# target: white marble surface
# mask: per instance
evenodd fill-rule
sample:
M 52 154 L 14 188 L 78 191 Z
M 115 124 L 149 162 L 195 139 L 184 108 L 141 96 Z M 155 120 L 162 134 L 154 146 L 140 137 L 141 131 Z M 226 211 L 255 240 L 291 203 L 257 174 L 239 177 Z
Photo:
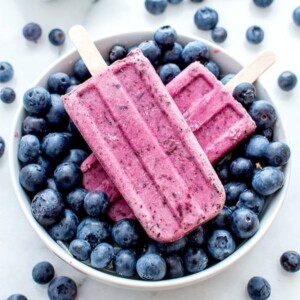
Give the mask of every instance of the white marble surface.
M 277 78 L 280 72 L 286 70 L 294 70 L 300 81 L 300 28 L 294 25 L 291 17 L 293 9 L 300 5 L 300 1 L 274 1 L 273 5 L 266 9 L 259 9 L 249 0 L 205 0 L 201 5 L 185 0 L 181 5 L 168 7 L 167 11 L 161 16 L 153 16 L 146 12 L 143 0 L 100 0 L 92 5 L 93 0 L 59 0 L 47 2 L 36 0 L 0 0 L 0 61 L 10 61 L 15 69 L 15 77 L 7 85 L 11 86 L 17 91 L 17 100 L 11 105 L 0 104 L 0 134 L 7 143 L 6 152 L 0 160 L 0 188 L 1 192 L 0 229 L 0 299 L 6 299 L 10 294 L 18 292 L 24 294 L 30 299 L 47 299 L 46 287 L 35 285 L 31 278 L 31 271 L 34 264 L 42 260 L 49 260 L 54 264 L 57 274 L 71 276 L 78 284 L 78 299 L 90 300 L 95 299 L 129 300 L 142 299 L 200 299 L 204 300 L 223 299 L 239 300 L 248 298 L 245 287 L 249 278 L 255 275 L 265 276 L 272 285 L 272 299 L 299 299 L 300 291 L 299 274 L 289 274 L 283 271 L 279 264 L 279 257 L 285 250 L 292 249 L 300 251 L 299 229 L 300 225 L 300 204 L 298 191 L 300 174 L 299 114 L 300 110 L 300 84 L 291 92 L 281 92 L 277 86 Z M 47 41 L 47 34 L 53 27 L 59 27 L 66 31 L 72 24 L 81 23 L 86 27 L 94 38 L 105 36 L 115 33 L 146 29 L 155 30 L 159 25 L 170 24 L 183 34 L 191 34 L 209 39 L 209 33 L 198 31 L 193 22 L 193 16 L 197 8 L 206 4 L 218 10 L 219 14 L 219 25 L 227 28 L 229 35 L 223 47 L 232 53 L 243 63 L 248 62 L 263 49 L 270 48 L 277 52 L 278 60 L 270 71 L 263 75 L 262 80 L 275 102 L 287 129 L 292 150 L 292 175 L 286 200 L 278 216 L 265 236 L 246 256 L 223 273 L 197 285 L 173 291 L 138 292 L 110 287 L 91 280 L 70 267 L 51 253 L 33 231 L 20 209 L 9 178 L 8 160 L 9 142 L 12 137 L 11 127 L 17 108 L 21 103 L 23 93 L 40 73 L 60 55 L 73 47 L 68 38 L 63 48 L 56 48 Z M 39 22 L 43 29 L 43 37 L 37 44 L 26 42 L 22 35 L 22 27 L 29 21 Z M 261 25 L 265 30 L 265 39 L 261 45 L 250 45 L 245 40 L 245 31 L 247 27 L 254 24 Z

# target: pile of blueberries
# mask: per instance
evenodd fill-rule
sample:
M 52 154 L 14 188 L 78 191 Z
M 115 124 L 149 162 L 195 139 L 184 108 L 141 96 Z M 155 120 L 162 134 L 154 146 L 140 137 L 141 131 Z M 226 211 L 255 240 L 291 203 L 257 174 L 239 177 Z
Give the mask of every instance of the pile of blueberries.
M 101 191 L 87 191 L 82 186 L 82 176 L 80 165 L 91 152 L 65 111 L 60 95 L 67 93 L 91 76 L 81 58 L 74 65 L 72 74 L 58 72 L 49 76 L 46 88 L 42 87 L 32 87 L 24 93 L 23 102 L 27 115 L 22 124 L 22 137 L 19 144 L 18 157 L 20 164 L 19 181 L 31 200 L 32 215 L 54 240 L 63 242 L 72 256 L 94 268 L 128 278 L 140 278 L 146 280 L 156 280 L 176 278 L 202 271 L 232 254 L 241 243 L 255 234 L 259 228 L 259 221 L 268 201 L 273 201 L 267 198 L 281 188 L 284 183 L 284 174 L 282 169 L 289 159 L 290 153 L 288 145 L 279 141 L 273 141 L 273 131 L 277 118 L 275 109 L 269 101 L 257 99 L 255 87 L 248 83 L 240 84 L 234 91 L 234 96 L 247 110 L 257 125 L 257 131 L 249 138 L 223 159 L 215 168 L 226 190 L 226 203 L 219 215 L 204 225 L 197 228 L 187 236 L 173 243 L 158 243 L 149 238 L 136 220 L 124 219 L 114 223 L 106 216 L 109 205 L 109 198 Z M 138 47 L 153 65 L 164 83 L 168 83 L 187 66 L 194 61 L 200 61 L 219 79 L 225 84 L 235 74 L 223 74 L 218 64 L 209 57 L 209 47 L 201 41 L 193 41 L 183 46 L 177 40 L 176 31 L 169 26 L 162 26 L 154 34 L 154 39 L 127 48 L 122 45 L 113 45 L 107 59 L 108 63 L 124 58 L 130 50 Z

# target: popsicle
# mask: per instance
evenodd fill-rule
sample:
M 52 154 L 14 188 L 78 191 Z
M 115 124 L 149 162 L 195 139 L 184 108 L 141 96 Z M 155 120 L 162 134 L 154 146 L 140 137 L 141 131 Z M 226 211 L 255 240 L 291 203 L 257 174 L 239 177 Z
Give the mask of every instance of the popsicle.
M 128 204 L 147 233 L 152 239 L 163 242 L 171 242 L 181 238 L 198 226 L 214 217 L 221 209 L 225 200 L 225 194 L 223 186 L 209 161 L 170 95 L 147 58 L 145 58 L 140 50 L 136 48 L 125 59 L 116 62 L 75 89 L 61 98 L 68 113 L 102 166 Z

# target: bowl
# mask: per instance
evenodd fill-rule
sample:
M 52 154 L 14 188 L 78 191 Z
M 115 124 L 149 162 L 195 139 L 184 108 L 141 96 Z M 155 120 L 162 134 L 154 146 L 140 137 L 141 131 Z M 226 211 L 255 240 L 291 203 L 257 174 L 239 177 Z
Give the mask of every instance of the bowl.
M 287 189 L 290 175 L 290 162 L 284 167 L 285 179 L 285 183 L 282 189 L 272 196 L 272 201 L 266 201 L 266 206 L 262 215 L 258 232 L 239 246 L 235 252 L 224 260 L 198 273 L 175 279 L 169 279 L 158 281 L 146 281 L 119 277 L 112 274 L 94 269 L 86 264 L 79 261 L 72 257 L 63 243 L 54 241 L 42 226 L 38 224 L 31 213 L 29 197 L 20 185 L 18 179 L 20 169 L 20 165 L 17 158 L 17 151 L 22 129 L 21 131 L 22 122 L 26 114 L 24 109 L 21 106 L 16 113 L 16 118 L 14 122 L 9 155 L 10 170 L 14 189 L 16 193 L 18 201 L 27 219 L 34 230 L 51 251 L 71 266 L 94 279 L 107 284 L 119 287 L 138 290 L 159 290 L 179 288 L 194 284 L 207 279 L 223 271 L 240 259 L 258 242 L 267 231 L 274 220 L 283 203 Z M 205 40 L 191 36 L 179 35 L 177 40 L 184 44 L 194 40 L 201 40 L 209 46 L 210 52 L 210 57 L 217 62 L 225 73 L 237 73 L 243 66 L 233 57 L 221 48 Z M 100 39 L 95 42 L 96 46 L 105 57 L 112 45 L 120 43 L 128 47 L 139 43 L 145 40 L 152 39 L 154 32 L 131 32 L 133 33 L 121 34 Z M 46 86 L 47 79 L 50 74 L 60 71 L 71 73 L 73 63 L 79 58 L 78 52 L 74 50 L 59 59 L 41 74 L 31 86 Z M 279 115 L 278 120 L 275 126 L 274 135 L 275 139 L 282 141 L 287 143 L 287 136 Z M 274 105 L 272 101 L 263 86 L 258 80 L 256 84 L 257 93 L 261 99 L 267 99 Z

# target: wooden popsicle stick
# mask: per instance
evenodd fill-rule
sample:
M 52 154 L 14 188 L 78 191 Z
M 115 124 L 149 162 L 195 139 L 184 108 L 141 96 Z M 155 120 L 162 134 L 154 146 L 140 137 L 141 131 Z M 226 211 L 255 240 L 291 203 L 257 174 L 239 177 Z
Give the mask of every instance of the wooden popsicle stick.
M 275 62 L 276 58 L 276 56 L 274 52 L 269 50 L 266 50 L 257 56 L 250 64 L 245 67 L 239 72 L 225 85 L 227 89 L 231 91 L 232 92 L 237 85 L 241 83 L 246 82 L 252 83 L 256 81 L 259 77 L 262 74 Z

